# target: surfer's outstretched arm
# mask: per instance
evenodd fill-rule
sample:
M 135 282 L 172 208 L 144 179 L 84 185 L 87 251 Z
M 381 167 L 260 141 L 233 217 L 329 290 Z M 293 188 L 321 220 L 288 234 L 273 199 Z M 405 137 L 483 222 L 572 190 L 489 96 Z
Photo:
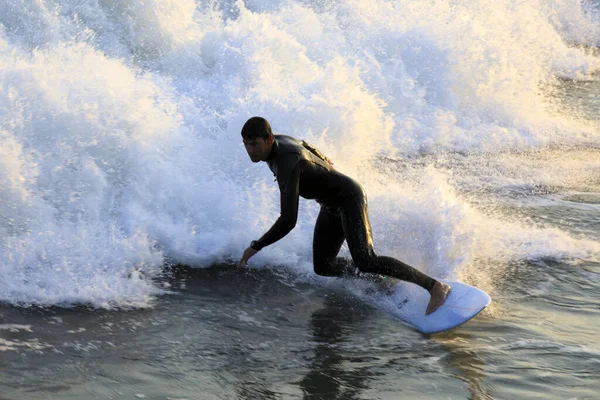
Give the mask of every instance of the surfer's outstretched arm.
M 258 240 L 252 241 L 249 247 L 245 250 L 239 263 L 239 267 L 247 266 L 248 260 L 263 248 L 279 240 L 288 234 L 295 226 L 297 221 L 299 197 L 299 176 L 300 172 L 298 167 L 294 172 L 295 177 L 293 178 L 288 187 L 281 189 L 281 212 L 279 217 L 270 229 Z
M 302 170 L 302 163 L 297 163 L 295 167 L 291 172 L 291 178 L 285 179 L 277 178 L 280 182 L 280 216 L 269 230 L 259 239 L 253 242 L 251 247 L 258 251 L 267 246 L 281 239 L 289 233 L 296 225 L 298 215 L 299 199 L 299 193 L 300 177 Z

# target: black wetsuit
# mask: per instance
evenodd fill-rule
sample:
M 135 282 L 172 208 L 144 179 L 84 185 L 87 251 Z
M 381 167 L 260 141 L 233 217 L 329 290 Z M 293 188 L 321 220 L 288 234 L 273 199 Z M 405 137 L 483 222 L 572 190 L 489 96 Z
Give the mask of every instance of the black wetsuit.
M 432 289 L 436 281 L 417 270 L 391 257 L 377 256 L 373 248 L 371 228 L 367 212 L 367 197 L 363 189 L 357 182 L 333 169 L 318 150 L 306 142 L 284 135 L 275 135 L 274 144 L 267 162 L 279 185 L 280 191 L 281 213 L 274 225 L 258 240 L 252 243 L 252 248 L 259 250 L 281 239 L 293 229 L 297 221 L 299 198 L 314 199 L 322 205 L 315 227 L 313 242 L 313 255 L 314 269 L 317 274 L 327 276 L 355 275 L 356 267 L 361 272 L 385 275 L 415 283 L 428 290 Z M 345 239 L 355 265 L 345 259 L 336 257 Z

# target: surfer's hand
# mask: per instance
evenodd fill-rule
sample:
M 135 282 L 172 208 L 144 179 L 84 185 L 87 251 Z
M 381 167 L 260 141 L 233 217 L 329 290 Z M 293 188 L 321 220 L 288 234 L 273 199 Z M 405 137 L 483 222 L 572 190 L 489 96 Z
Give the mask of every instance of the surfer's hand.
M 244 252 L 239 262 L 238 267 L 239 268 L 249 267 L 248 266 L 248 262 L 251 257 L 255 255 L 258 251 L 250 247 L 248 247 Z

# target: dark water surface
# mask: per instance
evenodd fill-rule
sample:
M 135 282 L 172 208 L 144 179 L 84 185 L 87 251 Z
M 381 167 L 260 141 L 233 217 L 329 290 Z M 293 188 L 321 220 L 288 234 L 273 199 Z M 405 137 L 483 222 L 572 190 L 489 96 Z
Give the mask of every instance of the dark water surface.
M 278 269 L 239 273 L 233 266 L 220 266 L 210 269 L 178 272 L 172 279 L 173 294 L 157 298 L 154 308 L 128 311 L 103 311 L 88 309 L 22 309 L 4 306 L 1 310 L 0 341 L 2 348 L 0 387 L 2 399 L 223 399 L 383 399 L 410 398 L 489 399 L 496 398 L 595 399 L 600 391 L 600 346 L 596 337 L 600 310 L 598 278 L 600 265 L 590 264 L 576 266 L 542 261 L 507 267 L 496 287 L 495 305 L 459 329 L 432 336 L 423 335 L 328 284 L 293 283 L 299 280 Z

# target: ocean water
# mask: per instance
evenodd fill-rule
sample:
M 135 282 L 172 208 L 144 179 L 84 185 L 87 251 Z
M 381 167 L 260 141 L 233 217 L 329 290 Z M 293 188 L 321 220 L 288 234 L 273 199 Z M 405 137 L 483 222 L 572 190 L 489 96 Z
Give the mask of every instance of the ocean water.
M 600 398 L 600 103 L 600 3 L 591 0 L 471 1 L 291 0 L 204 1 L 0 0 L 0 399 L 595 399 Z M 285 238 L 252 258 L 249 272 L 234 267 L 244 249 L 267 230 L 279 214 L 278 190 L 266 165 L 250 163 L 238 135 L 244 122 L 254 114 L 268 118 L 275 131 L 306 139 L 334 160 L 336 168 L 362 183 L 367 191 L 376 251 L 400 259 L 436 277 L 463 281 L 488 291 L 494 302 L 481 315 L 456 330 L 424 337 L 370 303 L 357 300 L 357 286 L 339 279 L 317 277 L 312 271 L 312 232 L 318 209 L 314 202 L 302 201 L 297 227 Z

